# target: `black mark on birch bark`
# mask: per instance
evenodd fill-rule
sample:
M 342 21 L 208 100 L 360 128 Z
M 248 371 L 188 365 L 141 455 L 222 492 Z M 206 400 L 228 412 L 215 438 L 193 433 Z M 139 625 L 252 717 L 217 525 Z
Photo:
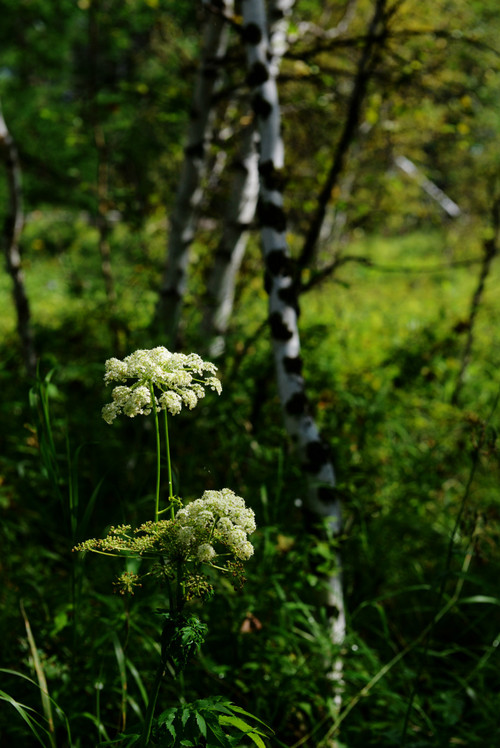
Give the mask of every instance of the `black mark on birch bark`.
M 261 85 L 269 79 L 269 74 L 267 69 L 265 65 L 261 62 L 257 60 L 251 67 L 247 76 L 247 85 L 251 88 Z
M 295 310 L 298 316 L 298 303 L 296 294 L 294 286 L 291 285 L 285 288 L 281 288 L 278 292 L 278 296 L 287 306 L 291 307 Z
M 283 365 L 286 372 L 290 374 L 296 374 L 300 375 L 302 371 L 303 362 L 300 356 L 295 357 L 283 357 Z
M 243 27 L 242 32 L 242 37 L 245 42 L 255 45 L 259 44 L 262 39 L 262 32 L 260 28 L 256 23 L 250 23 Z
M 337 620 L 340 614 L 339 608 L 336 606 L 331 604 L 326 606 L 326 612 L 329 620 Z
M 185 155 L 192 158 L 196 158 L 203 159 L 205 150 L 204 142 L 202 142 L 190 145 L 185 148 Z
M 285 177 L 283 171 L 284 170 L 276 169 L 272 160 L 265 161 L 259 165 L 259 172 L 263 180 L 264 184 L 268 190 L 276 190 L 282 192 L 285 185 Z
M 281 207 L 270 202 L 265 202 L 263 201 L 259 203 L 258 210 L 259 219 L 262 226 L 271 228 L 280 233 L 284 232 L 286 229 L 286 218 L 284 210 Z
M 317 495 L 319 500 L 326 506 L 331 506 L 336 501 L 335 489 L 330 486 L 320 486 L 317 490 Z M 329 456 L 329 449 L 328 454 Z
M 268 252 L 266 256 L 266 265 L 268 270 L 272 275 L 276 276 L 280 275 L 284 276 L 288 276 L 291 274 L 292 266 L 291 260 L 283 249 L 276 249 Z
M 252 103 L 252 107 L 254 112 L 256 116 L 261 117 L 264 121 L 269 117 L 272 111 L 272 104 L 260 94 L 256 94 L 253 98 Z
M 272 337 L 277 340 L 286 341 L 293 337 L 293 333 L 284 322 L 281 316 L 278 312 L 273 312 L 269 318 L 269 323 L 271 331 Z
M 285 15 L 284 11 L 278 8 L 273 8 L 270 12 L 270 20 L 274 22 L 278 21 L 284 18 L 286 16 Z
M 306 458 L 305 469 L 313 474 L 318 472 L 322 466 L 330 460 L 330 454 L 328 446 L 324 442 L 317 440 L 307 444 L 306 451 Z
M 301 392 L 297 392 L 286 402 L 285 407 L 286 412 L 290 415 L 302 415 L 306 411 L 308 402 L 305 394 Z

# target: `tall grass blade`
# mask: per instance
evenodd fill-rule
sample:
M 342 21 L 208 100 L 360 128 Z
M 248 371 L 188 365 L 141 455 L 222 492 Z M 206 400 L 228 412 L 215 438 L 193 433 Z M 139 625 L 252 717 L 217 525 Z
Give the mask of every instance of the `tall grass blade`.
M 27 706 L 19 702 L 11 696 L 2 690 L 0 690 L 0 700 L 11 704 L 28 726 L 40 745 L 41 745 L 45 748 L 50 748 L 54 745 L 53 738 L 49 733 L 29 712 L 34 712 L 34 710 Z M 43 736 L 44 734 L 48 737 L 50 742 L 46 741 Z
M 38 652 L 34 638 L 28 618 L 24 608 L 22 600 L 20 606 L 25 625 L 27 636 L 40 691 L 43 711 L 48 724 L 49 733 L 51 740 L 51 746 L 56 747 L 55 732 L 53 716 L 51 703 L 44 671 Z

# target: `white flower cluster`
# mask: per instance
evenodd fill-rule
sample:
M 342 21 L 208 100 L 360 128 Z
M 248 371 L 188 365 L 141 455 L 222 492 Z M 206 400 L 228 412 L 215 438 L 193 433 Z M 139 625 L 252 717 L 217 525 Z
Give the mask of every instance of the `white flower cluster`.
M 157 347 L 150 350 L 137 350 L 123 360 L 112 358 L 106 361 L 104 380 L 106 384 L 114 382 L 124 383 L 131 379 L 136 381 L 130 385 L 121 384 L 112 390 L 112 402 L 103 407 L 102 414 L 104 420 L 110 424 L 121 412 L 130 417 L 143 414 L 148 415 L 153 408 L 151 388 L 162 391 L 155 399 L 155 407 L 160 410 L 166 410 L 173 415 L 179 414 L 183 405 L 190 409 L 194 408 L 199 400 L 205 396 L 205 386 L 221 394 L 221 382 L 215 375 L 217 368 L 213 363 L 203 361 L 197 354 L 172 353 L 163 347 Z M 208 373 L 208 378 L 202 378 Z
M 188 550 L 196 553 L 198 560 L 204 562 L 209 562 L 217 555 L 213 543 L 219 543 L 226 546 L 240 560 L 247 560 L 253 555 L 254 549 L 246 537 L 256 529 L 254 512 L 245 506 L 244 500 L 229 489 L 225 488 L 220 491 L 206 490 L 201 499 L 196 500 L 179 510 L 176 516 L 176 520 L 180 526 L 178 532 L 178 541 Z

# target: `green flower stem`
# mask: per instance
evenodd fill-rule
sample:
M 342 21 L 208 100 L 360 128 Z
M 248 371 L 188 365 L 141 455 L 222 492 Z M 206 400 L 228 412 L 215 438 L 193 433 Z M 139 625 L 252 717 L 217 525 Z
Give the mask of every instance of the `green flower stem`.
M 157 460 L 157 476 L 156 485 L 155 508 L 155 522 L 158 522 L 159 514 L 160 479 L 161 461 L 161 453 L 160 432 L 157 408 L 153 386 L 151 384 L 150 386 L 152 406 L 155 418 L 156 438 Z
M 178 560 L 177 564 L 176 585 L 176 597 L 175 601 L 176 609 L 176 614 L 181 612 L 184 606 L 184 595 L 183 572 L 183 566 L 182 561 Z
M 172 470 L 171 461 L 169 440 L 168 419 L 167 411 L 166 408 L 164 412 L 165 420 L 165 431 L 166 449 L 167 463 L 168 473 L 169 495 L 169 499 L 174 499 L 173 489 Z M 175 511 L 172 503 L 171 509 L 172 519 L 174 519 Z
M 163 652 L 156 672 L 155 677 L 148 702 L 140 744 L 140 748 L 147 748 L 150 742 L 156 706 L 161 685 L 166 668 L 166 663 L 163 659 Z M 182 609 L 184 604 L 184 598 L 182 592 L 182 581 L 183 573 L 182 562 L 178 561 L 177 567 L 176 592 L 175 599 L 169 595 L 172 615 L 175 618 Z M 162 634 L 161 641 L 165 634 L 166 625 L 165 624 Z M 161 563 L 164 567 L 164 561 L 162 557 Z M 167 585 L 170 592 L 170 586 L 167 580 Z

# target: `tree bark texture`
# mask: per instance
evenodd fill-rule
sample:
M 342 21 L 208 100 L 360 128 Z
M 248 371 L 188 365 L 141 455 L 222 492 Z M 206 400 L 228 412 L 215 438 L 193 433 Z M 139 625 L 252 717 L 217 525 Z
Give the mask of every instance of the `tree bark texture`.
M 225 345 L 224 341 L 234 302 L 236 278 L 243 258 L 247 243 L 249 230 L 255 217 L 259 188 L 257 141 L 257 134 L 253 122 L 245 130 L 240 154 L 234 166 L 235 172 L 231 187 L 229 205 L 221 239 L 215 255 L 214 264 L 207 286 L 207 305 L 204 320 L 204 330 L 210 341 L 209 352 L 212 357 L 221 355 Z
M 298 307 L 291 258 L 285 235 L 286 221 L 283 205 L 283 181 L 284 149 L 281 134 L 280 108 L 276 83 L 269 61 L 265 10 L 263 0 L 243 0 L 243 33 L 247 48 L 248 82 L 253 91 L 253 107 L 257 120 L 261 143 L 259 168 L 260 176 L 259 218 L 266 273 L 266 285 L 269 296 L 269 321 L 279 394 L 284 415 L 285 427 L 297 449 L 304 470 L 308 479 L 307 508 L 317 516 L 325 519 L 331 532 L 336 536 L 341 528 L 341 511 L 339 499 L 335 492 L 335 474 L 329 448 L 320 435 L 309 406 L 305 392 L 298 325 Z M 343 639 L 345 624 L 340 570 L 328 579 L 328 593 L 326 603 L 329 608 L 332 638 L 339 644 Z
M 233 10 L 233 0 L 219 0 L 220 13 L 208 13 L 203 38 L 202 58 L 196 81 L 183 163 L 176 200 L 171 216 L 166 265 L 160 290 L 160 295 L 156 313 L 156 321 L 170 344 L 175 342 L 187 280 L 190 247 L 194 237 L 199 206 L 203 195 L 202 182 L 206 172 L 206 152 L 212 137 L 212 130 L 214 117 L 213 100 L 220 78 L 220 73 L 227 46 L 228 28 L 224 16 L 231 17 Z
M 254 220 L 259 191 L 258 156 L 258 136 L 254 120 L 244 131 L 240 153 L 235 164 L 235 172 L 230 191 L 230 199 L 222 236 L 216 252 L 214 266 L 208 282 L 207 291 L 207 306 L 203 324 L 204 333 L 210 341 L 209 352 L 212 357 L 217 357 L 223 353 L 225 345 L 225 338 L 234 303 L 236 280 L 246 248 L 251 224 Z M 290 13 L 296 0 L 272 0 L 269 4 L 268 16 L 270 57 L 269 62 L 273 76 L 278 75 L 282 58 L 287 48 L 287 32 Z
M 14 140 L 8 129 L 0 107 L 0 149 L 3 153 L 7 177 L 9 204 L 5 222 L 4 235 L 6 267 L 13 283 L 13 295 L 17 318 L 17 328 L 22 346 L 26 369 L 29 376 L 34 376 L 36 372 L 36 356 L 31 321 L 30 307 L 26 290 L 19 243 L 24 223 L 21 170 L 17 148 Z

